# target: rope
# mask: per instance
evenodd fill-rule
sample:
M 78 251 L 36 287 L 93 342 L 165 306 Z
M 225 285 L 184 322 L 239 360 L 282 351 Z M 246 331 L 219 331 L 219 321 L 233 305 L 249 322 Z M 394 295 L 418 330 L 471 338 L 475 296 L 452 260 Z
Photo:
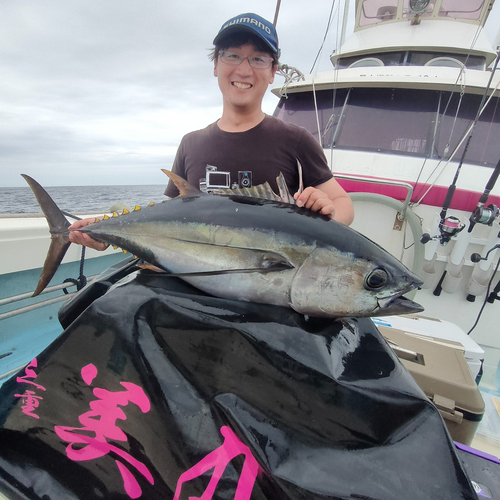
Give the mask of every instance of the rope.
M 325 42 L 333 21 L 332 18 L 335 5 L 335 0 L 333 0 L 332 3 L 328 21 L 326 30 L 324 35 L 323 40 L 317 54 L 310 71 L 309 73 L 312 73 L 316 64 L 317 63 L 324 46 Z
M 322 137 L 320 124 L 319 119 L 319 115 L 317 103 L 316 92 L 315 84 L 314 80 L 315 76 L 314 74 L 312 80 L 313 96 L 314 104 L 316 120 L 317 127 L 318 133 L 318 141 L 322 147 Z
M 461 67 L 461 68 L 454 86 L 456 87 L 460 82 L 461 91 L 454 119 L 448 139 L 447 143 L 444 149 L 444 156 L 448 155 L 451 141 L 453 135 L 459 112 L 461 108 L 462 100 L 465 93 L 465 65 Z M 436 120 L 436 125 L 434 128 L 433 140 L 430 155 L 433 156 L 435 140 L 437 135 L 440 112 L 441 112 L 441 104 L 442 92 L 440 92 L 439 97 Z M 444 118 L 450 105 L 455 92 L 454 90 L 450 94 L 444 109 L 441 115 Z M 443 157 L 429 174 L 424 184 L 428 182 L 440 166 L 444 158 Z M 415 187 L 417 186 L 426 164 L 428 158 L 426 157 L 423 163 L 420 171 L 415 182 Z M 419 200 L 414 206 L 418 206 L 428 192 L 429 190 Z M 422 188 L 421 188 L 418 195 L 422 193 Z M 466 60 L 466 62 L 469 56 L 468 53 Z M 456 151 L 452 154 L 454 155 Z
M 76 285 L 78 291 L 82 289 L 87 283 L 87 279 L 83 272 L 85 257 L 85 246 L 82 246 L 82 250 L 80 262 L 80 268 L 79 272 L 80 272 L 78 279 L 70 278 L 65 279 L 62 283 L 72 283 Z M 69 293 L 65 287 L 63 291 L 66 295 Z
M 288 98 L 287 89 L 290 84 L 295 81 L 297 82 L 305 79 L 304 75 L 297 68 L 284 64 L 280 64 L 277 71 L 277 74 L 284 77 L 285 81 L 282 86 L 279 92 L 280 97 Z
M 453 158 L 463 143 L 468 137 L 472 131 L 478 119 L 484 111 L 495 94 L 496 90 L 500 85 L 500 81 L 491 94 L 486 102 L 478 112 L 475 122 L 470 126 L 460 141 L 451 155 L 448 159 L 443 167 L 429 187 L 421 197 L 413 206 L 419 206 L 422 202 L 425 197 L 434 186 L 439 178 Z M 441 163 L 440 161 L 428 178 L 429 180 L 432 175 L 437 169 Z
M 484 92 L 474 121 L 462 138 L 450 157 L 448 159 L 446 163 L 432 183 L 420 199 L 416 203 L 414 206 L 419 206 L 425 197 L 436 183 L 438 179 L 459 149 L 463 142 L 467 139 L 467 142 L 455 176 L 455 179 L 460 171 L 460 169 L 463 161 L 475 127 L 480 117 L 493 97 L 500 84 L 500 82 L 496 85 L 488 99 L 487 96 L 500 59 L 500 51 L 498 51 L 490 77 Z M 466 59 L 466 63 L 470 55 L 470 51 L 475 44 L 479 35 L 479 26 Z M 465 83 L 462 78 L 460 100 L 459 100 L 458 106 L 460 106 L 465 89 Z M 462 72 L 465 76 L 465 63 L 464 66 L 460 72 L 455 84 L 456 86 L 462 77 Z M 427 179 L 428 181 L 435 172 L 436 172 L 442 160 L 440 160 Z M 443 116 L 451 100 L 453 93 L 452 93 L 445 110 Z M 456 121 L 458 114 L 458 107 L 455 119 Z M 446 146 L 449 147 L 449 142 Z M 455 126 L 455 121 L 453 127 Z

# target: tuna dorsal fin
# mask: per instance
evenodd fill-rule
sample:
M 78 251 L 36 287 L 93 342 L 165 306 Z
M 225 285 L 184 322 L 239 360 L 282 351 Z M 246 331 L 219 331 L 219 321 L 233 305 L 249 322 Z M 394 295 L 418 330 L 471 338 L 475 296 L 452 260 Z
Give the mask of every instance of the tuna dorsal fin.
M 188 195 L 199 194 L 200 190 L 190 184 L 184 179 L 170 171 L 165 169 L 161 169 L 170 179 L 178 189 L 181 196 Z
M 278 185 L 279 193 L 280 200 L 286 203 L 295 204 L 294 196 L 290 193 L 283 174 L 281 171 L 279 175 L 276 179 L 277 185 Z
M 304 189 L 303 182 L 303 177 L 302 166 L 299 160 L 297 158 L 297 162 L 299 181 L 299 188 L 298 193 L 300 194 L 302 193 Z
M 248 188 L 222 189 L 213 190 L 211 194 L 226 196 L 242 196 L 259 199 L 263 199 L 287 203 L 292 204 L 296 204 L 293 196 L 288 189 L 284 175 L 280 172 L 279 176 L 276 179 L 279 191 L 279 195 L 275 193 L 268 182 Z

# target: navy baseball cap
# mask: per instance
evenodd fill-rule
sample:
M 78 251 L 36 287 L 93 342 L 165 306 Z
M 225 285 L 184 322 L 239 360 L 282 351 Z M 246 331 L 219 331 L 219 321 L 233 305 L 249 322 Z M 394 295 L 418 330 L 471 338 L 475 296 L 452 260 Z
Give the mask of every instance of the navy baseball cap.
M 248 31 L 257 36 L 266 43 L 273 53 L 277 54 L 278 58 L 280 55 L 280 50 L 278 44 L 278 39 L 276 30 L 273 24 L 256 14 L 250 13 L 246 13 L 234 17 L 223 24 L 219 32 L 212 43 L 216 45 L 222 38 L 231 33 L 239 31 Z

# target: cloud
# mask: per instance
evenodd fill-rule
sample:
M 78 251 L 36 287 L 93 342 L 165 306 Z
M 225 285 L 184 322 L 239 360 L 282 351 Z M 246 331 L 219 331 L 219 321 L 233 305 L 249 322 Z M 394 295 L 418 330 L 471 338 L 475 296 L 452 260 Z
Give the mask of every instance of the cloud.
M 267 0 L 244 1 L 240 0 L 196 0 L 189 2 L 157 0 L 142 2 L 135 0 L 88 0 L 76 2 L 65 0 L 17 0 L 0 3 L 0 186 L 22 186 L 21 172 L 33 175 L 44 185 L 164 183 L 159 169 L 171 166 L 178 145 L 184 133 L 203 127 L 216 120 L 221 114 L 221 98 L 213 72 L 213 65 L 207 58 L 213 39 L 223 22 L 234 15 L 252 10 L 272 20 L 276 4 Z M 324 36 L 331 6 L 331 1 L 314 2 L 314 9 L 299 0 L 290 0 L 282 4 L 278 22 L 278 31 L 282 48 L 282 61 L 306 72 L 310 70 Z M 325 46 L 319 68 L 325 70 L 331 67 L 328 58 L 336 40 L 331 34 Z M 264 99 L 264 110 L 271 114 L 278 100 L 270 94 Z
M 115 168 L 125 183 L 154 183 L 160 167 L 170 167 L 178 144 L 183 134 L 214 121 L 220 114 L 220 95 L 205 51 L 200 49 L 210 38 L 203 35 L 203 30 L 182 30 L 182 25 L 187 24 L 191 15 L 188 9 L 180 10 L 169 2 L 152 1 L 144 6 L 136 1 L 109 1 L 105 2 L 24 2 L 4 4 L 0 40 L 2 80 L 0 84 L 0 165 L 5 167 L 1 185 L 22 185 L 19 172 L 36 173 L 48 184 L 94 183 L 115 182 Z

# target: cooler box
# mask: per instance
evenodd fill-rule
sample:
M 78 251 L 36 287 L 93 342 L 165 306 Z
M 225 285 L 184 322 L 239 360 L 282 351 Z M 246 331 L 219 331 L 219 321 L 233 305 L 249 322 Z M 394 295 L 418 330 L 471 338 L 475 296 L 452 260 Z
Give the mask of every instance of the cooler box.
M 444 421 L 453 440 L 470 446 L 485 410 L 485 405 L 479 390 L 472 376 L 464 356 L 464 351 L 460 344 L 446 345 L 429 340 L 392 327 L 377 325 L 378 328 L 420 387 L 435 405 L 438 409 Z
M 476 381 L 481 369 L 485 354 L 483 349 L 469 336 L 458 326 L 450 322 L 418 315 L 405 315 L 403 316 L 392 316 L 372 318 L 375 325 L 398 329 L 419 337 L 427 338 L 436 342 L 452 343 L 460 343 L 464 350 L 464 355 L 473 377 Z

